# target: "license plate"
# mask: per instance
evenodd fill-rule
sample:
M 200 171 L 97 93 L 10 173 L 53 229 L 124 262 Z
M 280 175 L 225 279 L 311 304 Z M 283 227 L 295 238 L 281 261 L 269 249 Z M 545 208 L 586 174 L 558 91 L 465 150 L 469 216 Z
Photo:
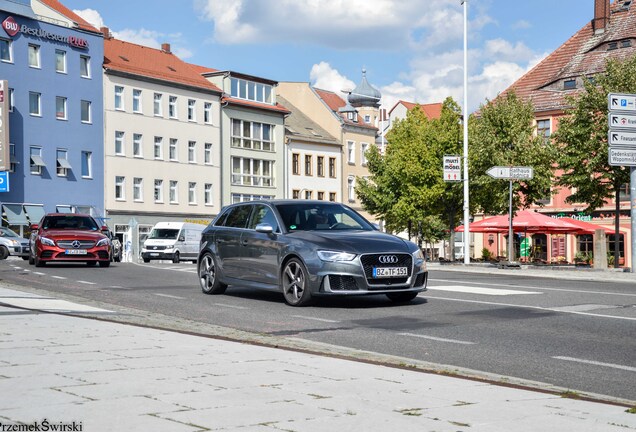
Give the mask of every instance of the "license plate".
M 159 253 L 150 253 L 151 256 L 159 256 Z
M 392 267 L 388 268 L 380 267 L 373 267 L 373 278 L 402 277 L 408 276 L 408 271 L 406 267 Z
M 79 249 L 74 249 L 70 250 L 66 250 L 66 254 L 69 255 L 85 255 L 87 254 L 87 250 Z

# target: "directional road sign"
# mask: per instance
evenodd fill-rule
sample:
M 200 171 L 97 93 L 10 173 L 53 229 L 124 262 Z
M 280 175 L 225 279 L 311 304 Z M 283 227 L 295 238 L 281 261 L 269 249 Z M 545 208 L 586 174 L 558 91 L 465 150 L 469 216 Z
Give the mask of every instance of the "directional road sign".
M 0 171 L 0 192 L 9 192 L 9 176 L 7 171 Z
M 610 93 L 608 96 L 608 107 L 610 111 L 617 111 L 636 112 L 636 95 L 632 94 L 628 94 Z
M 610 112 L 609 117 L 609 127 L 612 129 L 616 129 L 631 130 L 636 131 L 636 114 L 631 115 L 629 114 L 623 114 L 614 112 Z
M 634 132 L 630 132 L 619 130 L 615 130 L 611 129 L 609 133 L 608 141 L 611 147 L 629 148 L 636 149 L 636 129 Z
M 533 167 L 515 167 L 495 166 L 488 169 L 486 173 L 490 176 L 497 179 L 515 179 L 520 180 L 522 179 L 527 180 L 533 178 Z
M 608 151 L 608 161 L 610 165 L 615 166 L 636 166 L 636 149 L 625 149 L 610 147 Z
M 461 161 L 460 156 L 444 156 L 443 165 L 443 171 L 444 181 L 461 181 Z

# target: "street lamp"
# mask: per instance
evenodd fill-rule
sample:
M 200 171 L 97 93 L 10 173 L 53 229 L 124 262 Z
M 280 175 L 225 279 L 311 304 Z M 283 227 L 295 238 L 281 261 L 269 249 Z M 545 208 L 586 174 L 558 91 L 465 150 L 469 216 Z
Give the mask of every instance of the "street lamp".
M 463 113 L 463 147 L 464 169 L 464 177 L 463 181 L 464 191 L 464 263 L 469 265 L 470 261 L 469 250 L 470 252 L 470 238 L 469 191 L 468 158 L 468 98 L 467 83 L 468 79 L 467 60 L 467 0 L 460 0 L 463 7 L 464 14 L 463 18 L 464 30 L 464 69 L 463 88 L 464 92 Z

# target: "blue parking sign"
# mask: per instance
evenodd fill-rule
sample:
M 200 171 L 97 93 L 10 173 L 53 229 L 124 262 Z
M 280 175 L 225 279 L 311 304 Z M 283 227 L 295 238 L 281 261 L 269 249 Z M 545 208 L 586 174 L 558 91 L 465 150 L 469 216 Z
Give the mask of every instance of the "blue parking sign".
M 0 171 L 0 192 L 9 192 L 9 176 L 7 171 Z

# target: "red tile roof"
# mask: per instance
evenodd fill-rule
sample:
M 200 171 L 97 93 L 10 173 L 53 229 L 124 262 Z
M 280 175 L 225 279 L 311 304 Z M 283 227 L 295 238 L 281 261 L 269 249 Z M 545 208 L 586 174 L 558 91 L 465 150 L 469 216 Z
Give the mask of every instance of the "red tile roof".
M 333 92 L 325 90 L 314 88 L 317 95 L 326 103 L 328 107 L 338 115 L 347 124 L 354 125 L 366 128 L 373 129 L 378 129 L 374 126 L 366 123 L 358 116 L 357 122 L 354 122 L 348 119 L 338 111 L 342 107 L 346 106 L 346 102 L 339 96 Z
M 93 32 L 100 33 L 100 31 L 71 10 L 64 6 L 57 0 L 39 0 L 44 4 L 73 21 L 77 23 L 80 28 L 84 30 Z
M 420 108 L 429 119 L 438 119 L 440 118 L 443 105 L 442 103 L 420 104 L 399 100 L 389 112 L 390 113 L 400 104 L 404 105 L 409 112 L 418 105 Z
M 605 71 L 605 63 L 607 59 L 623 59 L 636 54 L 636 4 L 629 7 L 623 7 L 623 0 L 615 0 L 611 6 L 611 14 L 609 22 L 604 32 L 596 34 L 593 29 L 591 22 L 587 24 L 567 41 L 504 91 L 502 95 L 513 89 L 523 99 L 532 101 L 537 112 L 543 111 L 562 110 L 568 106 L 564 96 L 574 94 L 582 88 L 582 84 L 578 81 L 576 89 L 564 90 L 564 81 L 593 75 Z M 618 48 L 608 50 L 609 42 L 618 42 Z M 622 41 L 631 39 L 631 46 L 622 48 Z
M 279 112 L 285 114 L 292 113 L 286 108 L 278 103 L 274 105 L 247 100 L 241 99 L 226 96 L 222 98 L 222 102 L 225 102 L 236 105 L 240 105 L 255 108 L 263 109 L 271 111 Z
M 183 61 L 173 54 L 157 49 L 135 44 L 112 38 L 104 38 L 104 70 L 109 71 L 114 71 L 161 80 L 167 82 L 190 86 L 221 93 L 220 89 L 203 77 L 189 64 Z

